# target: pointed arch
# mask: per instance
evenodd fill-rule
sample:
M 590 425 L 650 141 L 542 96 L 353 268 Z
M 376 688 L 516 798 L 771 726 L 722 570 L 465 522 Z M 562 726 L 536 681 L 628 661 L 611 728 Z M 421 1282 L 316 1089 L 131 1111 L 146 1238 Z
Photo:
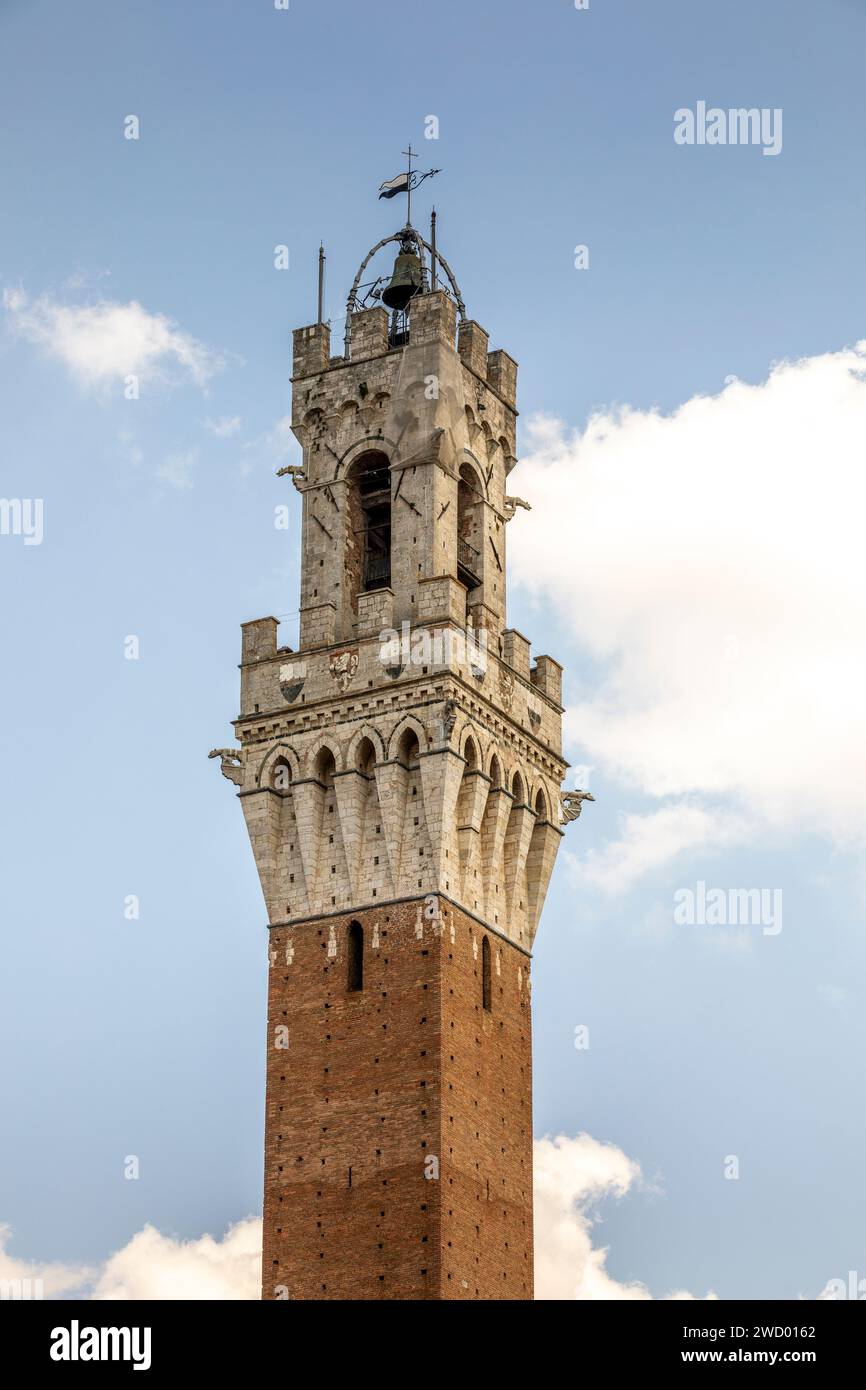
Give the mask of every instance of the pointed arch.
M 396 446 L 395 441 L 386 436 L 378 434 L 367 434 L 360 439 L 354 440 L 334 464 L 333 481 L 347 481 L 354 465 L 362 455 L 372 450 L 383 453 L 390 460 L 393 456 Z
M 285 744 L 279 744 L 267 751 L 260 764 L 256 776 L 256 784 L 261 787 L 272 786 L 272 771 L 274 764 L 278 761 L 285 761 L 289 766 L 292 781 L 297 780 L 301 774 L 300 762 L 294 749 Z
M 305 777 L 316 777 L 322 755 L 326 752 L 330 754 L 334 764 L 333 772 L 343 771 L 341 751 L 339 745 L 335 740 L 324 738 L 321 742 L 314 746 L 308 751 L 305 768 Z
M 484 581 L 484 516 L 483 511 L 486 498 L 479 472 L 467 461 L 460 463 L 457 490 L 457 576 L 469 591 L 479 588 Z
M 327 788 L 333 786 L 334 778 L 337 768 L 336 759 L 333 751 L 328 744 L 323 744 L 319 749 L 313 763 L 313 774 L 320 783 Z
M 347 770 L 364 770 L 359 768 L 359 749 L 361 745 L 365 741 L 372 745 L 375 755 L 375 762 L 383 762 L 387 757 L 387 748 L 381 733 L 374 726 L 363 725 L 353 736 L 347 748 L 345 764 Z
M 395 749 L 396 759 L 408 769 L 417 767 L 420 754 L 420 744 L 418 734 L 411 725 L 404 728 L 397 741 Z
M 469 772 L 477 770 L 480 766 L 480 759 L 477 744 L 477 739 L 473 732 L 467 732 L 462 747 L 462 755 L 466 764 L 465 772 Z
M 281 795 L 287 795 L 291 794 L 292 774 L 291 766 L 285 757 L 278 757 L 270 767 L 270 788 Z
M 347 525 L 345 566 L 353 609 L 357 610 L 357 594 L 391 585 L 391 469 L 389 457 L 380 449 L 373 448 L 360 453 L 351 463 L 346 474 Z
M 397 756 L 397 749 L 401 738 L 406 729 L 410 729 L 414 732 L 418 742 L 419 750 L 422 753 L 427 751 L 427 737 L 423 724 L 414 716 L 408 713 L 397 723 L 390 736 L 388 747 L 388 760 L 394 760 Z

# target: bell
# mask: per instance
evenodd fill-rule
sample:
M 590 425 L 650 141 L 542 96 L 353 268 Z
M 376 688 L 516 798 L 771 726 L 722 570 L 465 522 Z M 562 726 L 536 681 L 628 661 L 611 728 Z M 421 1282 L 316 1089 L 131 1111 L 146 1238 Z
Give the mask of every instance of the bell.
M 423 289 L 423 276 L 421 263 L 415 251 L 411 249 L 412 242 L 403 242 L 395 263 L 391 281 L 382 294 L 382 301 L 390 309 L 401 311 L 405 309 L 410 299 Z

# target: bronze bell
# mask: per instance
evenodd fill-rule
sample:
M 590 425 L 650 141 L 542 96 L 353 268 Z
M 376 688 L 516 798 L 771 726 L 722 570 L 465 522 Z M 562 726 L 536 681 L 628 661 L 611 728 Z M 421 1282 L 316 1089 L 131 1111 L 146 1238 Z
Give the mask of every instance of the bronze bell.
M 382 301 L 390 309 L 401 311 L 405 309 L 411 298 L 423 289 L 423 273 L 420 260 L 410 240 L 401 242 L 401 250 L 396 258 L 391 281 L 382 294 Z

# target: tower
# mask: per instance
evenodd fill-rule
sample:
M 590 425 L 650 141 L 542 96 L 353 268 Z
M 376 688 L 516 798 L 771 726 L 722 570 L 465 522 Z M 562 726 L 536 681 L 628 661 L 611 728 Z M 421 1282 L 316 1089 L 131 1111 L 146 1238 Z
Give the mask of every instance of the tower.
M 278 646 L 277 619 L 267 617 L 243 624 L 238 750 L 215 750 L 226 776 L 237 785 L 267 906 L 269 950 L 263 1281 L 265 1299 L 525 1299 L 532 1298 L 531 949 L 562 832 L 561 821 L 578 815 L 581 801 L 561 797 L 561 667 L 548 655 L 531 662 L 529 640 L 506 625 L 506 530 L 521 500 L 506 494 L 515 457 L 516 365 L 465 312 L 458 284 L 444 258 L 409 225 L 367 254 L 350 293 L 344 355 L 331 356 L 329 325 L 321 321 L 293 333 L 292 428 L 304 452 L 292 480 L 303 500 L 299 649 Z M 360 283 L 370 259 L 391 241 L 401 249 L 391 285 Z

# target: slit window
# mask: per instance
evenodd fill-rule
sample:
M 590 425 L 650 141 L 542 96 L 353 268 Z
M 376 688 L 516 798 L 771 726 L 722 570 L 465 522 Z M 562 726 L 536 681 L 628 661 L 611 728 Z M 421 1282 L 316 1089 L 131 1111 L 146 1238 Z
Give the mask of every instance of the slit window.
M 482 1002 L 484 1010 L 491 1012 L 491 958 L 489 939 L 485 936 L 482 942 Z
M 349 992 L 360 992 L 363 988 L 363 929 L 358 922 L 352 922 L 348 929 L 347 974 L 347 988 Z

